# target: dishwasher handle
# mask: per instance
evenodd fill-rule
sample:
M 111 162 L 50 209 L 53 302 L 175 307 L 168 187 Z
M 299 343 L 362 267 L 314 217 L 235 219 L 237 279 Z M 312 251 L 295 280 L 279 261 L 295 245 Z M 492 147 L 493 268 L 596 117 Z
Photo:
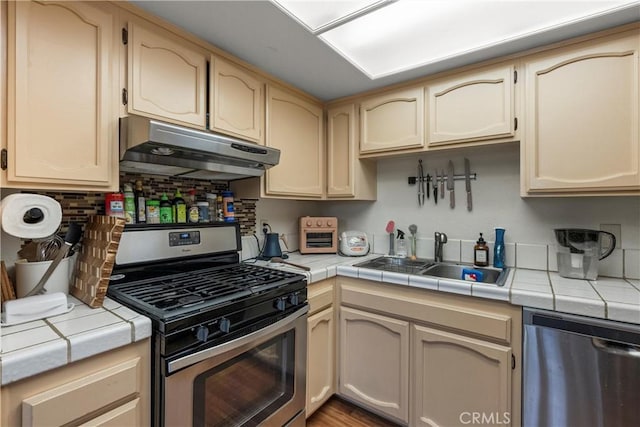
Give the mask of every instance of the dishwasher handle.
M 640 347 L 614 341 L 611 341 L 595 337 L 592 338 L 592 343 L 595 348 L 601 351 L 609 353 L 620 356 L 627 357 L 640 358 Z

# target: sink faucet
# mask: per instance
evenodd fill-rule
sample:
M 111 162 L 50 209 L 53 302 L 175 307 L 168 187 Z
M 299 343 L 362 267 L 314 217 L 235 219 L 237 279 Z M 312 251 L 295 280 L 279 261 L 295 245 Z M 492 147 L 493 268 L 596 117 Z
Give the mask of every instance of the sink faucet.
M 439 232 L 435 232 L 434 235 L 435 246 L 434 247 L 434 258 L 435 262 L 443 262 L 443 246 L 447 241 L 447 234 Z

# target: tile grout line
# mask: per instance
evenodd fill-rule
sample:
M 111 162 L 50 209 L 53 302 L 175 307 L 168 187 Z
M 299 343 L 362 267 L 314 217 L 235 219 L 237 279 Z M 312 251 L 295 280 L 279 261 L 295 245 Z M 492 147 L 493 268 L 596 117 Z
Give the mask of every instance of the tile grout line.
M 67 363 L 71 363 L 72 362 L 71 357 L 71 343 L 69 339 L 65 336 L 62 333 L 62 332 L 57 329 L 54 324 L 47 319 L 43 319 L 46 324 L 61 338 L 66 341 L 67 355 Z
M 587 280 L 591 287 L 601 299 L 603 301 L 604 305 L 604 309 L 605 319 L 609 319 L 608 307 L 608 303 L 607 302 L 602 295 L 598 291 L 594 285 L 591 280 Z

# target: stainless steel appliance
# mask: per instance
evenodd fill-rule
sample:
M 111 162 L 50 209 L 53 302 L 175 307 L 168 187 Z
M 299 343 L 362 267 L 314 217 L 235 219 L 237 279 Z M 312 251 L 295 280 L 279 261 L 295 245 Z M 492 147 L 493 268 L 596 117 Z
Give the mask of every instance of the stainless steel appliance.
M 109 297 L 151 318 L 153 327 L 152 342 L 152 402 L 154 426 L 290 426 L 304 425 L 306 358 L 306 321 L 308 308 L 305 276 L 239 262 L 240 238 L 238 224 L 224 223 L 220 224 L 176 225 L 127 225 L 121 239 L 108 291 Z
M 120 119 L 120 170 L 129 172 L 148 173 L 173 176 L 177 175 L 200 179 L 219 180 L 231 180 L 263 175 L 266 169 L 279 164 L 280 150 L 255 144 L 215 133 L 195 130 L 139 116 L 132 115 Z
M 609 321 L 535 309 L 524 309 L 523 422 L 525 427 L 550 426 L 640 426 L 640 325 Z

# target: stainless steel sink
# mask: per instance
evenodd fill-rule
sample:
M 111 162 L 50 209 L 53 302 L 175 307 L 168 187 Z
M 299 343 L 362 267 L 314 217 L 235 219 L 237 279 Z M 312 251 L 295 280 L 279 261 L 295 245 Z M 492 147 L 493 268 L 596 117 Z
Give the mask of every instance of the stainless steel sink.
M 409 274 L 418 274 L 435 263 L 432 260 L 422 259 L 398 258 L 384 256 L 353 265 L 356 267 L 367 268 L 371 269 Z
M 469 266 L 457 264 L 438 263 L 420 272 L 421 275 L 432 276 L 459 280 L 463 280 L 462 274 L 465 268 L 482 271 L 483 275 L 482 283 L 488 283 L 500 286 L 504 286 L 506 280 L 509 272 L 508 268 L 502 269 Z
M 383 256 L 353 265 L 357 267 L 408 274 L 428 276 L 458 280 L 463 280 L 462 273 L 465 268 L 471 268 L 484 272 L 482 283 L 494 284 L 498 286 L 504 286 L 509 272 L 509 268 L 501 269 L 482 267 L 475 267 L 467 265 L 444 263 L 436 263 L 432 260 L 424 259 L 399 258 Z

